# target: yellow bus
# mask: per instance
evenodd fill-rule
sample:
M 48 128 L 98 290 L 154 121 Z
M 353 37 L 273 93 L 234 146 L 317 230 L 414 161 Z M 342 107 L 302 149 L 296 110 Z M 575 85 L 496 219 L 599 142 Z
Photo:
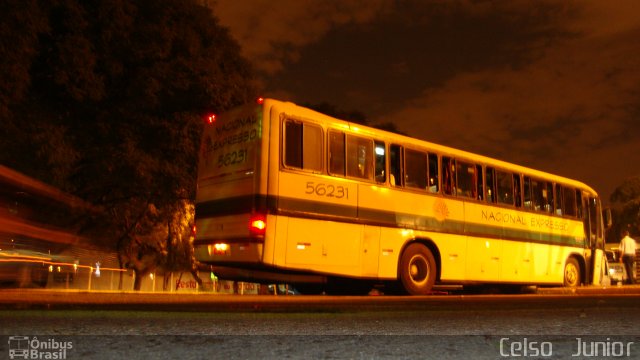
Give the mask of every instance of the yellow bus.
M 600 199 L 593 189 L 578 181 L 460 150 L 337 119 L 291 103 L 261 98 L 258 102 L 209 118 L 204 133 L 200 153 L 196 202 L 196 236 L 194 247 L 197 260 L 210 265 L 219 278 L 243 281 L 292 284 L 302 293 L 365 294 L 374 286 L 385 286 L 385 292 L 398 292 L 415 295 L 429 294 L 435 285 L 507 286 L 554 285 L 575 286 L 600 283 L 604 275 L 604 225 Z

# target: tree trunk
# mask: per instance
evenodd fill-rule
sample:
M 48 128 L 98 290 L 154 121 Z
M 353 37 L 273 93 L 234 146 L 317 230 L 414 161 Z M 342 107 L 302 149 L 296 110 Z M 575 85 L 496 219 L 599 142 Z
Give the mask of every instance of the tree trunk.
M 123 277 L 124 271 L 120 271 L 119 274 L 119 279 L 118 290 L 122 291 L 123 287 Z M 122 270 L 124 270 L 123 261 L 120 252 L 118 252 L 118 258 L 119 268 Z
M 191 273 L 195 281 L 197 282 L 199 290 L 200 289 L 202 289 L 203 283 L 202 279 L 199 276 L 197 269 L 193 269 L 192 268 Z
M 140 269 L 136 268 L 134 268 L 134 281 L 133 290 L 136 291 L 140 291 L 141 289 L 142 282 L 143 278 L 147 275 L 149 271 L 147 270 Z

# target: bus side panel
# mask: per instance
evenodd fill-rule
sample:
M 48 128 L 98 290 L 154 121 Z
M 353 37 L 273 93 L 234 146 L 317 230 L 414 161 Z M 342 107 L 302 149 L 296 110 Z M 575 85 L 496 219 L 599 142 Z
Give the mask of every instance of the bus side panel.
M 364 230 L 362 248 L 360 252 L 362 255 L 362 276 L 370 278 L 377 278 L 379 274 L 378 273 L 380 246 L 380 242 L 381 230 L 379 226 L 373 226 L 365 225 Z
M 287 238 L 288 234 L 289 220 L 289 216 L 276 215 L 277 223 L 273 237 L 269 237 L 265 238 L 265 256 L 264 260 L 265 264 L 269 264 L 278 267 L 286 267 Z
M 571 255 L 581 257 L 582 255 L 582 249 L 563 246 L 555 246 L 543 244 L 534 244 L 535 251 L 534 256 L 534 270 L 533 281 L 540 283 L 553 284 L 563 284 L 564 280 L 564 268 L 567 260 Z
M 357 185 L 349 181 L 323 176 L 284 170 L 279 173 L 278 212 L 288 215 L 285 263 L 289 267 L 347 276 L 360 276 L 360 250 L 362 246 L 363 225 L 352 222 L 357 213 Z
M 468 253 L 472 256 L 467 256 L 468 252 L 467 246 L 469 241 L 466 236 L 449 234 L 433 234 L 432 237 L 435 240 L 441 256 L 441 273 L 440 280 L 445 282 L 457 280 L 462 281 L 466 279 L 465 263 L 476 254 Z
M 288 267 L 346 276 L 361 276 L 361 264 L 360 250 L 362 246 L 362 225 L 357 225 L 340 222 L 321 220 L 298 218 L 289 218 L 288 226 L 287 241 L 286 263 Z M 310 229 L 323 229 L 320 231 L 310 231 Z
M 441 256 L 441 280 L 463 280 L 465 276 L 464 266 L 467 253 L 467 240 L 465 235 L 452 235 L 452 233 L 461 232 L 463 228 L 463 202 L 456 200 L 449 200 L 436 196 L 373 185 L 360 185 L 358 215 L 365 221 L 369 220 L 381 223 L 390 227 L 402 227 L 398 229 L 381 228 L 379 258 L 379 274 L 381 278 L 397 277 L 397 264 L 390 262 L 393 258 L 396 262 L 406 242 L 419 238 L 433 241 L 436 245 Z
M 502 245 L 502 263 L 500 280 L 505 282 L 524 283 L 530 281 L 532 273 L 533 244 L 528 242 L 504 241 Z
M 273 180 L 277 185 L 277 177 L 272 179 L 271 167 L 277 167 L 278 165 L 277 159 L 278 149 L 278 134 L 277 117 L 274 122 L 273 115 L 273 111 L 276 106 L 272 106 L 271 102 L 267 101 L 263 106 L 261 127 L 262 141 L 260 147 L 260 156 L 258 164 L 258 169 L 260 169 L 260 176 L 255 179 L 259 182 L 256 188 L 259 194 L 269 194 L 269 185 Z
M 292 212 L 314 217 L 335 218 L 342 218 L 348 221 L 354 221 L 357 214 L 358 184 L 338 178 L 291 171 L 283 171 L 279 173 L 278 209 L 287 212 Z
M 263 136 L 269 140 L 263 143 L 262 160 L 261 166 L 264 175 L 260 185 L 260 192 L 267 195 L 267 206 L 270 211 L 274 210 L 274 204 L 279 194 L 278 189 L 280 165 L 280 134 L 279 121 L 280 111 L 276 105 L 271 101 L 267 100 L 264 105 L 263 120 Z M 279 239 L 286 233 L 287 224 L 286 219 L 278 215 L 275 215 L 272 222 L 267 224 L 269 226 L 264 242 L 263 262 L 269 265 L 284 266 L 284 246 L 285 242 Z
M 503 240 L 509 231 L 502 219 L 510 218 L 510 214 L 515 212 L 505 209 L 488 206 L 468 200 L 465 204 L 465 232 L 468 236 L 468 253 L 474 255 L 469 257 L 466 268 L 467 279 L 473 281 L 485 281 L 489 282 L 512 281 L 513 273 L 517 271 L 523 259 L 513 257 L 512 251 L 519 252 L 519 247 L 506 244 Z
M 467 242 L 467 250 L 470 255 L 467 260 L 466 273 L 466 278 L 471 281 L 482 280 L 492 282 L 499 281 L 500 277 L 502 248 L 502 244 L 500 240 L 494 239 L 475 237 L 468 237 Z
M 409 235 L 406 230 L 396 228 L 384 227 L 381 229 L 380 240 L 379 275 L 379 279 L 397 279 L 398 273 L 398 263 L 402 246 L 406 242 Z

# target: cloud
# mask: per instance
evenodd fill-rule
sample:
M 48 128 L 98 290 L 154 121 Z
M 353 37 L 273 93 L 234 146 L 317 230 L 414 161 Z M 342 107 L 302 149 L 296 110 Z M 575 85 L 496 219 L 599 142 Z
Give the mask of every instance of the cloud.
M 560 0 L 485 2 L 470 0 L 451 1 L 335 0 L 245 0 L 216 2 L 214 12 L 242 46 L 244 54 L 262 74 L 262 81 L 269 81 L 270 95 L 283 99 L 328 100 L 338 107 L 368 111 L 372 122 L 393 121 L 402 130 L 413 136 L 592 182 L 607 193 L 621 178 L 639 173 L 629 163 L 640 163 L 640 76 L 640 8 L 635 0 L 607 1 L 564 1 Z
M 219 1 L 213 5 L 214 12 L 219 18 L 222 25 L 229 28 L 231 33 L 242 45 L 243 53 L 254 65 L 258 70 L 271 74 L 281 71 L 287 62 L 296 61 L 300 55 L 299 50 L 306 45 L 317 41 L 335 27 L 350 24 L 365 24 L 388 11 L 390 2 L 386 0 L 319 1 L 315 0 L 253 0 L 251 1 Z
M 581 5 L 579 14 L 569 26 L 578 31 L 589 37 L 610 37 L 617 34 L 626 33 L 636 30 L 638 27 L 640 13 L 637 1 L 633 0 L 618 0 L 614 2 L 590 0 L 592 1 L 578 2 L 577 4 Z
M 630 176 L 629 160 L 640 161 L 640 123 L 637 118 L 640 112 L 640 41 L 640 16 L 630 16 L 631 8 L 602 5 L 602 1 L 585 4 L 577 16 L 565 22 L 566 31 L 575 34 L 541 49 L 535 60 L 521 67 L 488 68 L 477 71 L 458 73 L 439 86 L 427 89 L 412 99 L 402 108 L 383 117 L 400 125 L 401 129 L 417 137 L 563 174 L 585 178 L 591 178 L 607 191 L 611 190 L 611 181 L 619 176 Z M 620 20 L 613 28 L 608 25 Z M 623 159 L 619 158 L 621 153 L 628 155 Z M 604 180 L 604 172 L 610 178 Z

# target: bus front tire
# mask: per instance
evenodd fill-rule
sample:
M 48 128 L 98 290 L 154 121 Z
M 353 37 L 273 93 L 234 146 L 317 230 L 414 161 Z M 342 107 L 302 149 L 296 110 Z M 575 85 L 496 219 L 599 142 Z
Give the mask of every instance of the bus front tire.
M 426 295 L 430 293 L 436 278 L 436 264 L 432 253 L 425 245 L 418 243 L 411 243 L 402 254 L 399 266 L 399 277 L 401 285 L 408 294 L 413 295 Z
M 581 273 L 580 266 L 578 262 L 575 258 L 569 258 L 565 264 L 564 273 L 564 287 L 576 287 L 580 285 L 581 281 Z

